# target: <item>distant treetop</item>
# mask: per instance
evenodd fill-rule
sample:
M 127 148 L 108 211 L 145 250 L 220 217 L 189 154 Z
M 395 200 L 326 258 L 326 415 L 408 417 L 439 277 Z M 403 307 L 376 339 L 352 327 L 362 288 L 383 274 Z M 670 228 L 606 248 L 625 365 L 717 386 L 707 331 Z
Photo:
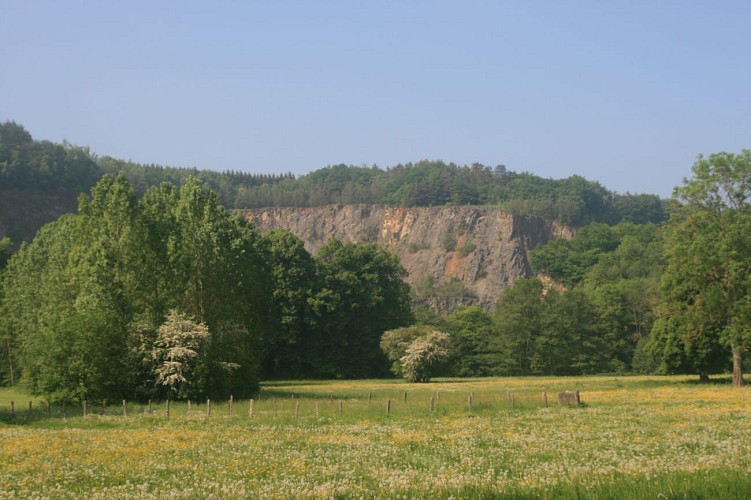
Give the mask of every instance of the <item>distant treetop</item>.
M 46 191 L 64 190 L 74 196 L 88 191 L 104 173 L 123 172 L 138 195 L 143 194 L 149 187 L 168 182 L 181 186 L 192 176 L 197 177 L 215 192 L 227 208 L 310 207 L 332 204 L 366 203 L 405 206 L 483 205 L 494 206 L 515 214 L 540 216 L 574 226 L 583 226 L 593 222 L 615 224 L 620 222 L 645 223 L 661 223 L 667 219 L 667 202 L 652 194 L 617 194 L 592 181 L 576 175 L 563 179 L 546 179 L 527 172 L 515 173 L 502 165 L 488 166 L 477 163 L 466 165 L 427 160 L 388 167 L 340 165 L 327 166 L 297 178 L 292 174 L 257 174 L 231 170 L 223 172 L 142 164 L 91 154 L 88 149 L 45 141 L 35 141 L 23 127 L 13 122 L 0 123 L 0 189 L 32 189 Z
M 340 165 L 328 166 L 296 179 L 286 179 L 282 182 L 239 187 L 234 204 L 235 208 L 256 208 L 276 206 L 318 206 L 330 204 L 371 203 L 399 206 L 493 205 L 515 214 L 541 216 L 578 227 L 594 222 L 613 224 L 621 222 L 646 223 L 660 223 L 667 219 L 666 202 L 653 194 L 618 194 L 608 190 L 596 182 L 575 175 L 565 179 L 546 179 L 526 172 L 518 173 L 509 171 L 502 165 L 493 167 L 475 163 L 469 166 L 426 160 L 416 163 L 400 164 L 387 168 Z

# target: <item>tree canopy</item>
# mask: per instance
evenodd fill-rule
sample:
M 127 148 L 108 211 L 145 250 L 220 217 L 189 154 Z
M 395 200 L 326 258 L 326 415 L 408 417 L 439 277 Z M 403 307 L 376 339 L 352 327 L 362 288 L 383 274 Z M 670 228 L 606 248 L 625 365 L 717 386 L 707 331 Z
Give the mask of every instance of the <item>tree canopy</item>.
M 75 212 L 78 194 L 90 190 L 103 175 L 123 173 L 137 195 L 142 197 L 152 186 L 157 188 L 165 182 L 181 188 L 191 177 L 199 180 L 216 194 L 224 208 L 235 209 L 282 206 L 307 207 L 349 203 L 370 203 L 403 206 L 478 205 L 494 206 L 515 214 L 541 216 L 575 226 L 583 226 L 593 222 L 615 224 L 620 222 L 659 223 L 666 219 L 669 207 L 658 196 L 646 194 L 617 194 L 592 181 L 576 176 L 563 179 L 547 179 L 525 172 L 512 172 L 502 165 L 488 166 L 477 163 L 466 165 L 426 160 L 383 168 L 376 166 L 331 165 L 298 177 L 288 173 L 267 174 L 242 172 L 247 166 L 240 166 L 235 170 L 216 171 L 138 163 L 93 154 L 87 148 L 36 140 L 20 125 L 13 122 L 0 123 L 0 227 L 4 218 L 7 234 L 18 244 L 30 241 L 41 226 L 62 214 Z M 254 171 L 264 167 L 255 164 Z
M 63 399 L 108 397 L 195 396 L 252 392 L 260 378 L 367 377 L 386 375 L 390 366 L 401 373 L 416 330 L 398 330 L 418 321 L 449 336 L 447 374 L 467 376 L 588 373 L 629 371 L 694 372 L 703 377 L 732 368 L 734 384 L 743 384 L 744 357 L 751 346 L 751 152 L 719 153 L 699 158 L 670 202 L 648 194 L 618 194 L 579 176 L 556 180 L 479 164 L 463 165 L 428 160 L 389 167 L 332 165 L 302 176 L 218 172 L 138 164 L 92 154 L 87 148 L 36 140 L 18 123 L 0 123 L 0 342 L 0 383 L 14 383 L 20 373 L 36 392 Z M 374 203 L 407 206 L 484 204 L 516 214 L 535 214 L 573 226 L 577 234 L 532 251 L 530 261 L 539 277 L 519 280 L 506 290 L 493 314 L 476 307 L 460 308 L 444 317 L 411 310 L 405 271 L 393 254 L 372 244 L 348 245 L 332 239 L 314 257 L 299 238 L 284 230 L 261 234 L 232 208 L 275 206 L 316 206 L 334 203 Z M 460 280 L 415 282 L 412 298 L 467 295 Z M 395 359 L 380 337 L 385 330 L 399 331 L 410 339 Z M 428 359 L 440 341 L 414 347 L 409 360 Z M 452 250 L 458 241 L 446 236 L 443 247 Z
M 346 245 L 333 240 L 313 258 L 290 232 L 276 231 L 263 236 L 239 214 L 227 211 L 214 193 L 193 177 L 179 188 L 169 184 L 151 188 L 139 199 L 123 174 L 104 176 L 88 196 L 81 196 L 78 214 L 68 214 L 43 227 L 31 244 L 23 244 L 2 271 L 0 331 L 7 356 L 0 366 L 4 373 L 20 372 L 33 391 L 58 399 L 143 398 L 161 396 L 189 398 L 232 394 L 249 397 L 261 377 L 314 376 L 374 377 L 387 373 L 387 362 L 377 344 L 383 331 L 410 323 L 409 288 L 404 281 L 406 273 L 394 255 L 375 245 Z
M 667 369 L 675 369 L 686 361 L 698 364 L 704 375 L 723 361 L 723 346 L 733 353 L 733 384 L 742 385 L 743 356 L 751 346 L 751 151 L 743 150 L 740 154 L 720 153 L 698 158 L 693 167 L 693 176 L 676 189 L 674 196 L 681 206 L 668 225 L 667 253 L 668 264 L 662 283 L 662 303 L 659 323 L 655 330 L 653 349 L 662 359 Z

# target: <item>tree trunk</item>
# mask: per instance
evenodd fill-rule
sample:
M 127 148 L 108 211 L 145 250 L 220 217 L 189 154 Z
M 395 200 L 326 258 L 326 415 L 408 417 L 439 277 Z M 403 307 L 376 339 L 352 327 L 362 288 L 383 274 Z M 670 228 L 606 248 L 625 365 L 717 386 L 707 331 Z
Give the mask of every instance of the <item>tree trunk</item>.
M 699 376 L 699 383 L 705 384 L 710 382 L 710 378 L 709 378 L 708 374 L 702 373 Z
M 743 376 L 743 372 L 742 361 L 743 359 L 741 350 L 736 348 L 737 349 L 733 349 L 733 386 L 738 387 L 742 387 L 745 383 Z

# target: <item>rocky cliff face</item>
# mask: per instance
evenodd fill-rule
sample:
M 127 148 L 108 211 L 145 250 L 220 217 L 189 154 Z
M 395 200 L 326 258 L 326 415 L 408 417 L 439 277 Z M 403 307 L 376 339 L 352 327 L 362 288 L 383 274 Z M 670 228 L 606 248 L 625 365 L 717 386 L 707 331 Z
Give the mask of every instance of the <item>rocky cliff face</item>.
M 570 238 L 573 234 L 570 229 L 538 217 L 516 216 L 493 209 L 469 207 L 411 208 L 372 205 L 336 205 L 314 208 L 270 208 L 245 211 L 246 217 L 264 231 L 276 228 L 287 229 L 303 240 L 308 251 L 314 254 L 328 239 L 335 238 L 347 243 L 373 242 L 382 245 L 396 253 L 409 274 L 408 281 L 412 286 L 416 301 L 426 303 L 442 312 L 450 311 L 459 304 L 478 304 L 489 310 L 493 308 L 502 291 L 517 279 L 532 276 L 528 255 L 530 250 L 557 238 Z

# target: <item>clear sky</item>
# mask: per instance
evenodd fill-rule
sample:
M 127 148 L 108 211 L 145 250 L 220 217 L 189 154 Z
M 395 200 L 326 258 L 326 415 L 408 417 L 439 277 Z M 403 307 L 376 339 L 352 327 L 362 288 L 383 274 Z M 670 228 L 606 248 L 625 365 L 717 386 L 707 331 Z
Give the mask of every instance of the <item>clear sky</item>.
M 751 0 L 543 1 L 284 1 L 84 1 L 0 0 L 0 121 L 14 120 L 37 138 L 89 147 L 95 153 L 139 162 L 220 170 L 303 174 L 333 163 L 386 166 L 427 159 L 466 164 L 476 162 L 556 178 L 578 174 L 619 192 L 644 192 L 666 196 L 688 175 L 697 154 L 751 149 Z

